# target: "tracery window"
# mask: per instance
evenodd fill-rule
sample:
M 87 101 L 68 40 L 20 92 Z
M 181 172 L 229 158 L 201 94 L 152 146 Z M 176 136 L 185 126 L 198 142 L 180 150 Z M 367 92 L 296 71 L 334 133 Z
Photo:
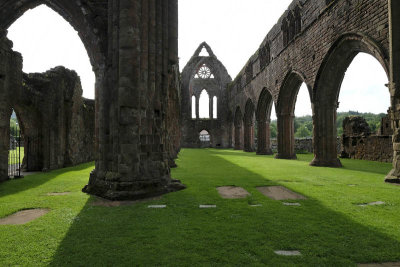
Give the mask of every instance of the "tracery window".
M 214 76 L 209 67 L 205 64 L 201 65 L 197 72 L 195 76 L 195 78 L 207 79 L 214 78 Z

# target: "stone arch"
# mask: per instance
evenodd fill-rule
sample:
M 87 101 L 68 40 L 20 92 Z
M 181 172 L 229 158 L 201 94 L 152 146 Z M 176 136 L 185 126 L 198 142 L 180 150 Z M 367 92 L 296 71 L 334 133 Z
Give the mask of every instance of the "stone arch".
M 273 99 L 271 93 L 265 87 L 261 93 L 258 101 L 256 114 L 257 126 L 258 126 L 257 133 L 257 154 L 262 155 L 272 155 L 273 153 L 270 146 L 270 121 L 271 111 L 273 103 Z
M 242 123 L 243 118 L 241 110 L 239 106 L 236 109 L 235 113 L 234 122 L 234 129 L 235 127 L 234 138 L 235 142 L 234 143 L 234 149 L 237 150 L 241 150 L 243 146 L 242 141 L 242 134 L 243 130 Z
M 245 106 L 244 123 L 244 151 L 249 152 L 253 152 L 254 150 L 254 112 L 255 110 L 254 105 L 251 99 L 248 99 Z
M 314 158 L 310 165 L 315 166 L 320 166 L 341 167 L 341 163 L 337 156 L 337 150 L 336 115 L 336 110 L 338 106 L 338 99 L 341 85 L 346 71 L 356 55 L 361 52 L 369 54 L 376 58 L 381 64 L 387 74 L 389 67 L 388 57 L 379 44 L 370 38 L 362 34 L 356 33 L 350 33 L 342 36 L 331 47 L 324 59 L 317 74 L 313 94 L 313 121 L 314 125 L 313 130 L 314 142 L 313 140 L 314 152 Z
M 23 0 L 19 1 L 3 1 L 0 5 L 0 29 L 6 29 L 27 11 L 43 4 L 47 6 L 56 12 L 68 22 L 78 33 L 86 49 L 95 73 L 105 65 L 104 42 L 100 35 L 100 27 L 104 27 L 104 25 L 98 25 L 93 21 L 89 19 L 92 12 L 88 6 L 78 1 L 46 0 Z
M 109 142 L 107 135 L 101 135 L 99 131 L 106 132 L 110 132 L 111 117 L 110 92 L 108 87 L 112 85 L 108 82 L 115 73 L 106 69 L 115 67 L 107 63 L 107 47 L 109 38 L 106 36 L 108 19 L 106 15 L 103 19 L 99 14 L 98 10 L 94 10 L 87 1 L 40 0 L 29 0 L 13 1 L 0 1 L 0 35 L 7 33 L 7 29 L 27 11 L 42 5 L 46 5 L 67 21 L 77 32 L 88 54 L 95 76 L 95 143 L 96 151 L 99 151 L 101 145 Z M 109 152 L 105 150 L 112 150 L 112 146 L 103 146 L 103 152 L 98 155 L 99 161 L 109 161 L 103 156 Z M 97 5 L 99 9 L 107 10 L 108 5 L 106 3 Z M 96 168 L 100 165 L 96 164 Z
M 286 159 L 297 159 L 295 152 L 294 120 L 295 116 L 294 111 L 298 93 L 302 83 L 305 83 L 305 79 L 303 75 L 298 72 L 294 71 L 290 71 L 286 76 L 282 84 L 278 98 L 277 107 L 276 106 L 277 114 L 277 124 L 278 134 L 277 138 L 278 142 L 278 152 L 275 158 Z M 309 86 L 307 86 L 310 94 L 311 99 L 311 91 Z

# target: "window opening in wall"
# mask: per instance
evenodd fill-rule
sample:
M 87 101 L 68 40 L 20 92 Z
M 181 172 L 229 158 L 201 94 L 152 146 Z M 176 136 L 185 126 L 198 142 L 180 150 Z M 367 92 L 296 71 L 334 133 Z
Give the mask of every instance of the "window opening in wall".
M 384 85 L 389 82 L 386 73 L 377 59 L 369 54 L 363 53 L 359 53 L 354 59 L 346 71 L 339 93 L 339 102 L 337 112 L 337 135 L 340 136 L 344 133 L 342 125 L 345 117 L 358 116 L 363 117 L 368 124 L 371 134 L 383 134 L 381 128 L 386 125 L 380 123 L 386 119 L 383 118 L 388 116 L 388 109 L 390 106 L 390 96 L 388 88 Z M 364 66 L 361 72 L 359 66 Z M 388 130 L 391 136 L 391 129 Z
M 203 130 L 200 133 L 199 138 L 201 142 L 210 142 L 210 134 L 207 132 L 209 131 Z
M 203 89 L 200 95 L 199 104 L 199 117 L 202 119 L 209 119 L 210 117 L 210 105 L 209 96 L 206 90 L 204 89 Z
M 302 83 L 298 93 L 296 101 L 295 110 L 294 130 L 296 138 L 311 138 L 313 132 L 312 111 L 310 97 L 308 89 L 306 84 Z
M 217 119 L 218 118 L 217 115 L 217 109 L 218 111 L 217 106 L 217 98 L 215 95 L 213 98 L 213 119 Z
M 196 119 L 197 118 L 196 113 L 196 98 L 193 94 L 192 99 L 192 119 Z
M 199 69 L 197 73 L 198 76 L 203 79 L 209 79 L 212 74 L 210 68 L 205 64 L 203 64 Z
M 206 48 L 204 46 L 199 54 L 199 56 L 205 57 L 209 57 L 210 56 Z
M 22 139 L 20 125 L 13 109 L 13 111 L 10 120 L 10 138 L 9 142 L 8 165 L 8 176 L 11 178 L 16 178 L 21 177 L 21 167 L 24 156 L 24 143 Z

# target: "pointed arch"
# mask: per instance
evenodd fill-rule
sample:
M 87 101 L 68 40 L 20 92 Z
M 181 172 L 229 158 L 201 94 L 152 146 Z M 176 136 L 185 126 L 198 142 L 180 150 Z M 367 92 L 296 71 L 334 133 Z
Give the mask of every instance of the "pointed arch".
M 262 155 L 271 155 L 272 151 L 270 145 L 270 123 L 271 111 L 273 103 L 273 99 L 271 94 L 266 87 L 261 92 L 260 96 L 258 101 L 256 114 L 257 126 L 257 154 Z
M 320 166 L 341 167 L 341 163 L 337 156 L 337 149 L 336 140 L 337 136 L 336 129 L 336 110 L 338 106 L 338 99 L 341 85 L 346 71 L 356 55 L 361 52 L 369 54 L 377 59 L 380 63 L 389 77 L 389 60 L 384 51 L 376 41 L 363 34 L 357 33 L 349 33 L 340 37 L 332 46 L 326 55 L 321 65 L 316 78 L 313 93 L 313 102 L 314 108 L 313 112 L 314 122 L 314 158 L 310 165 L 315 166 Z
M 245 106 L 244 123 L 244 151 L 249 152 L 253 152 L 254 150 L 254 105 L 251 99 L 248 99 Z
M 299 72 L 291 70 L 289 71 L 284 80 L 280 89 L 278 99 L 276 110 L 277 110 L 278 146 L 278 152 L 275 158 L 288 159 L 296 159 L 295 148 L 295 137 L 294 120 L 295 116 L 294 112 L 298 93 L 301 86 L 305 81 L 304 76 Z M 310 102 L 312 102 L 311 97 L 311 90 L 309 86 L 307 86 L 308 91 L 310 96 Z
M 199 118 L 202 119 L 209 119 L 210 117 L 210 98 L 208 93 L 206 89 L 203 89 L 201 92 L 199 99 Z
M 88 15 L 93 12 L 89 6 L 82 4 L 78 5 L 78 1 L 56 1 L 34 0 L 22 0 L 20 1 L 4 1 L 0 8 L 0 28 L 6 29 L 27 11 L 41 5 L 45 5 L 52 9 L 65 19 L 78 33 L 86 49 L 95 72 L 99 69 L 105 67 L 105 37 L 101 35 L 103 31 L 99 31 L 99 27 L 104 27 L 104 25 L 97 25 L 94 21 L 90 20 Z

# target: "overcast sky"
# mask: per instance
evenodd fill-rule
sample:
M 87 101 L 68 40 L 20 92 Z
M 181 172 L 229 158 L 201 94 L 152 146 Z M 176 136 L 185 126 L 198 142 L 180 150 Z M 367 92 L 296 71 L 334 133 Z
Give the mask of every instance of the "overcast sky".
M 180 67 L 183 68 L 201 42 L 206 41 L 211 47 L 216 55 L 226 67 L 233 79 L 258 48 L 268 32 L 287 8 L 292 0 L 205 0 L 201 1 L 187 0 L 179 0 L 179 47 Z M 14 43 L 14 50 L 21 52 L 24 58 L 24 72 L 43 72 L 55 66 L 62 65 L 75 70 L 81 78 L 85 97 L 94 99 L 94 75 L 85 49 L 76 31 L 60 16 L 45 6 L 41 6 L 27 12 L 9 28 L 8 36 Z M 388 90 L 384 85 L 388 81 L 384 70 L 375 59 L 369 55 L 359 54 L 353 62 L 347 72 L 341 90 L 339 111 L 355 110 L 354 111 L 379 113 L 387 111 L 390 101 Z M 308 92 L 303 87 L 299 93 L 296 106 L 296 116 L 311 114 L 311 107 Z

